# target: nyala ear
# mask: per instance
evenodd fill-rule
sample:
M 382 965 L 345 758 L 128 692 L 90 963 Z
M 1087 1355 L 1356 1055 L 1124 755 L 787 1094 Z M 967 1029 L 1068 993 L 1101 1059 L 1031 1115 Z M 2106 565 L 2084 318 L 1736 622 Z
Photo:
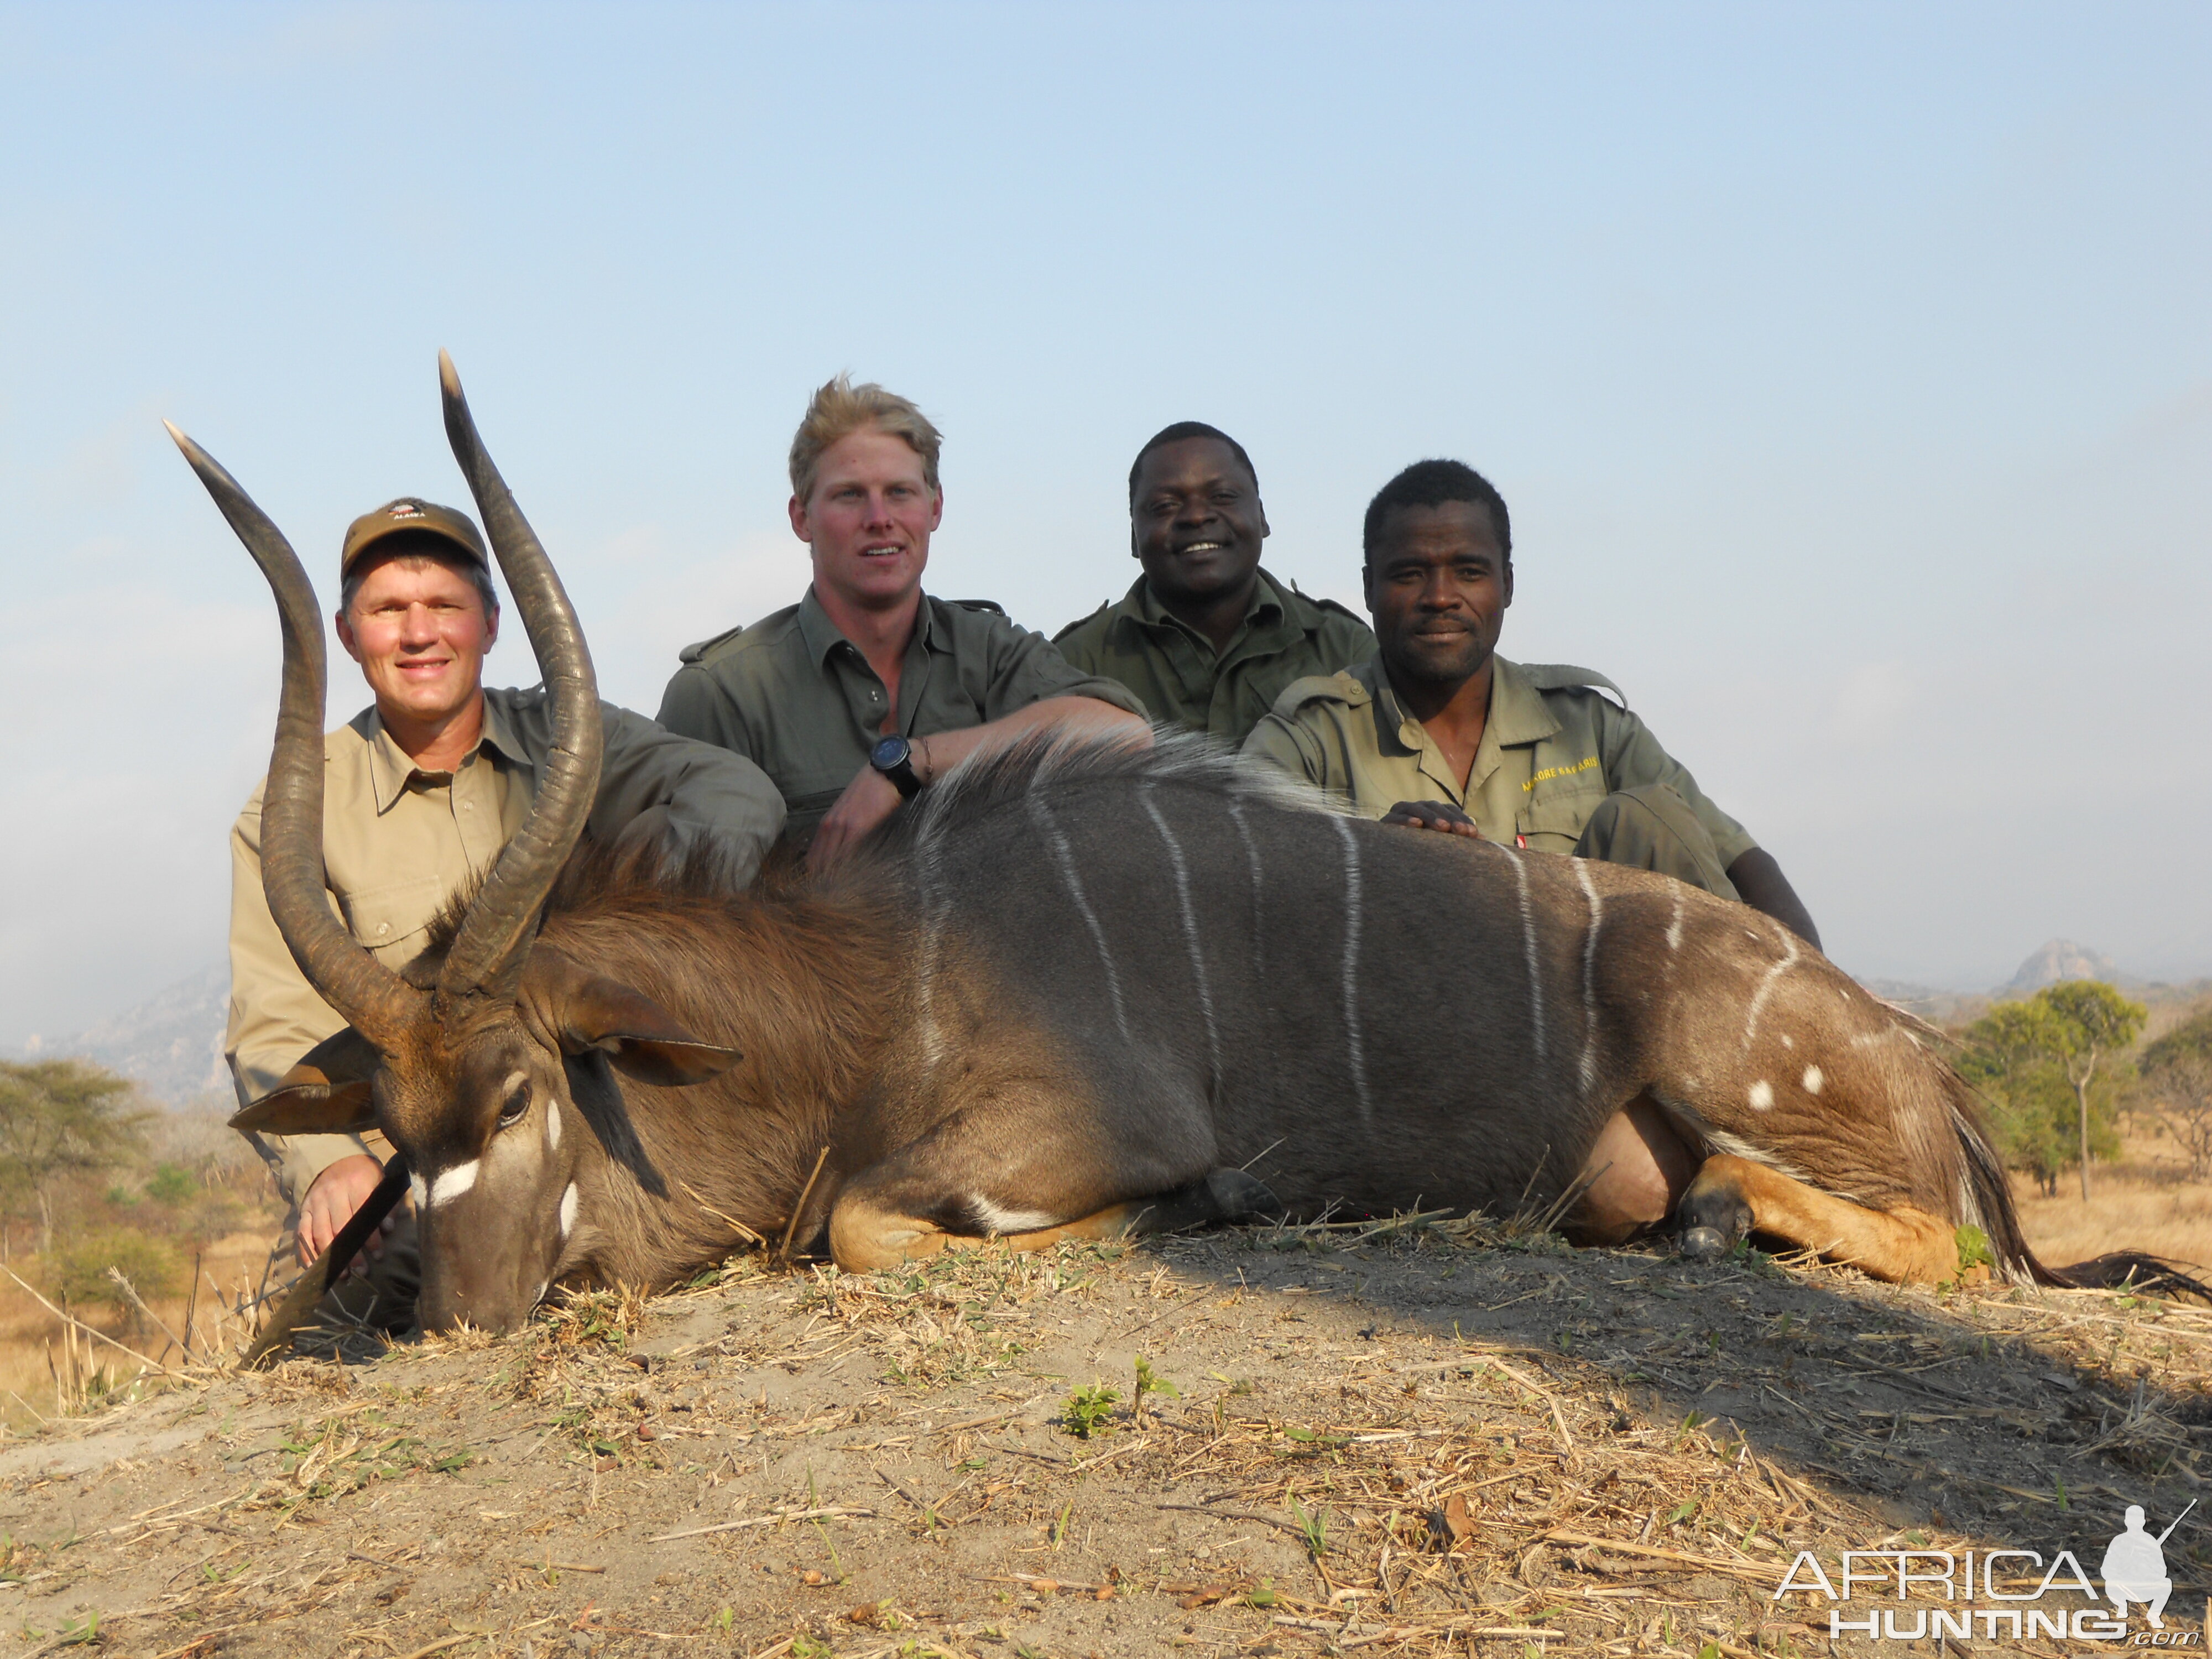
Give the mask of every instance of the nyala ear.
M 356 1133 L 374 1126 L 370 1082 L 382 1061 L 379 1052 L 350 1026 L 317 1045 L 283 1079 L 274 1091 L 234 1114 L 228 1121 L 233 1128 L 289 1135 Z
M 707 1080 L 725 1073 L 742 1058 L 738 1050 L 702 1042 L 651 999 L 616 981 L 588 972 L 554 951 L 534 951 L 526 970 L 522 995 L 558 1039 L 564 1054 L 576 1055 L 595 1050 L 605 1054 L 617 1069 L 641 1081 L 655 1086 L 682 1086 Z

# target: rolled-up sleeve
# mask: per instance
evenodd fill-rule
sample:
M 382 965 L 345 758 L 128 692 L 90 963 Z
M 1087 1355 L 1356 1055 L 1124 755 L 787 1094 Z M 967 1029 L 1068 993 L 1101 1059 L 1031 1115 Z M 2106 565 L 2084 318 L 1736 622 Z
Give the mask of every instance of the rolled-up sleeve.
M 228 949 L 232 979 L 224 1048 L 241 1107 L 267 1095 L 310 1049 L 348 1023 L 308 985 L 286 945 L 264 896 L 259 842 L 263 793 L 257 788 L 230 833 L 233 884 Z M 296 1204 L 320 1171 L 342 1158 L 366 1152 L 380 1158 L 389 1154 L 379 1136 L 376 1147 L 354 1135 L 251 1136 L 273 1161 L 288 1198 Z
M 1758 844 L 1746 829 L 1704 795 L 1692 774 L 1669 754 L 1636 714 L 1607 704 L 1603 760 L 1607 787 L 1613 790 L 1652 785 L 1665 785 L 1682 799 L 1712 838 L 1723 870 Z
M 984 720 L 990 722 L 1048 698 L 1061 696 L 1090 697 L 1146 720 L 1151 717 L 1139 698 L 1115 680 L 1086 672 L 1070 663 L 1046 637 L 1000 617 L 994 617 Z
M 782 830 L 786 810 L 783 798 L 759 766 L 740 754 L 665 730 L 660 725 L 624 709 L 606 710 L 606 739 L 598 798 L 592 815 L 591 830 L 600 839 L 613 840 L 634 821 L 655 809 L 663 809 L 669 823 L 688 839 L 705 838 L 719 844 L 733 860 L 733 874 L 749 882 Z

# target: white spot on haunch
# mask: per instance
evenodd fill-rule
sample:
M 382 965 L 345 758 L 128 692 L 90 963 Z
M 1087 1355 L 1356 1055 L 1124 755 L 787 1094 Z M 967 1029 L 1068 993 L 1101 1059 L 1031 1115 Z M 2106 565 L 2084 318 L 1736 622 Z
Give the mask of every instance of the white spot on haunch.
M 1342 968 L 1342 986 L 1348 1062 L 1363 1121 L 1371 1119 L 1371 1111 L 1361 1033 L 1357 1019 L 1357 996 L 1358 949 L 1361 928 L 1361 872 L 1356 838 L 1348 819 L 1340 817 L 1332 819 L 1343 842 L 1346 863 L 1345 891 L 1346 937 Z
M 1771 1084 L 1761 1079 L 1752 1085 L 1748 1097 L 1750 1105 L 1754 1110 L 1765 1111 L 1770 1109 L 1773 1103 L 1773 1092 Z
M 1810 1095 L 1818 1097 L 1825 1081 L 1823 1072 L 1820 1066 L 1814 1065 L 1806 1067 L 1802 1079 L 1804 1091 Z
M 1167 848 L 1175 880 L 1182 923 L 1206 1036 L 1213 1073 L 1219 1075 L 1221 1065 L 1214 1008 L 1206 969 L 1198 924 L 1191 898 L 1188 867 L 1182 848 L 1154 799 L 1152 788 L 1148 785 L 1141 791 L 1144 807 L 1156 825 Z
M 1794 1048 L 1794 1040 L 1792 1036 L 1785 1033 L 1781 1035 L 1780 1041 L 1785 1049 Z
M 560 1142 L 562 1131 L 560 1103 L 556 1100 L 548 1102 L 546 1109 L 544 1135 L 549 1152 L 556 1151 Z
M 1116 969 L 1099 919 L 1086 897 L 1067 838 L 1052 815 L 1050 809 L 1033 785 L 1029 798 L 1032 815 L 1043 832 L 1102 965 L 1117 1024 L 1124 1042 L 1133 1041 L 1127 1018 Z
M 414 1173 L 410 1176 L 409 1190 L 417 1209 L 427 1208 L 428 1192 L 428 1185 L 423 1176 L 418 1173 Z
M 432 1207 L 452 1200 L 470 1190 L 475 1183 L 479 1171 L 479 1160 L 473 1159 L 442 1171 L 433 1179 L 428 1190 L 428 1201 Z
M 1585 1041 L 1579 1071 L 1581 1086 L 1586 1094 L 1595 1080 L 1595 963 L 1600 928 L 1602 919 L 1602 903 L 1590 877 L 1588 861 L 1576 859 L 1576 873 L 1587 897 L 1589 908 L 1589 919 L 1584 943 L 1583 969 L 1583 995 L 1585 1014 Z
M 1670 952 L 1678 951 L 1681 941 L 1685 889 L 1678 884 L 1674 893 L 1671 919 L 1665 934 L 1666 943 Z
M 1004 1209 L 978 1194 L 969 1200 L 972 1215 L 988 1233 L 995 1235 L 1035 1231 L 1054 1225 L 1055 1218 L 1048 1212 Z
M 568 1237 L 573 1231 L 578 1214 L 580 1198 L 578 1185 L 573 1182 L 567 1186 L 561 1201 L 559 1212 L 561 1232 L 562 1238 Z

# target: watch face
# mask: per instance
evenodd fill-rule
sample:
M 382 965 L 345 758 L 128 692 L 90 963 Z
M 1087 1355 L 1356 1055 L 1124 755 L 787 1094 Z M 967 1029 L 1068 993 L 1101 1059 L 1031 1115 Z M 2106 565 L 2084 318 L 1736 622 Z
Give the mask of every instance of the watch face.
M 872 763 L 878 770 L 887 770 L 896 767 L 908 759 L 909 750 L 908 740 L 897 734 L 881 738 L 871 752 Z

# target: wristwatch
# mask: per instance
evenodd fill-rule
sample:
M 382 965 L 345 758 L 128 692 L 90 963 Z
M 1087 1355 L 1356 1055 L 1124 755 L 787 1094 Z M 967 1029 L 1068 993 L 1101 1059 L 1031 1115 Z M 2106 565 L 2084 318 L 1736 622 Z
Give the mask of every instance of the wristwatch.
M 923 783 L 913 769 L 913 747 L 905 737 L 895 734 L 881 738 L 870 751 L 870 765 L 895 786 L 902 799 L 911 799 L 922 790 Z

